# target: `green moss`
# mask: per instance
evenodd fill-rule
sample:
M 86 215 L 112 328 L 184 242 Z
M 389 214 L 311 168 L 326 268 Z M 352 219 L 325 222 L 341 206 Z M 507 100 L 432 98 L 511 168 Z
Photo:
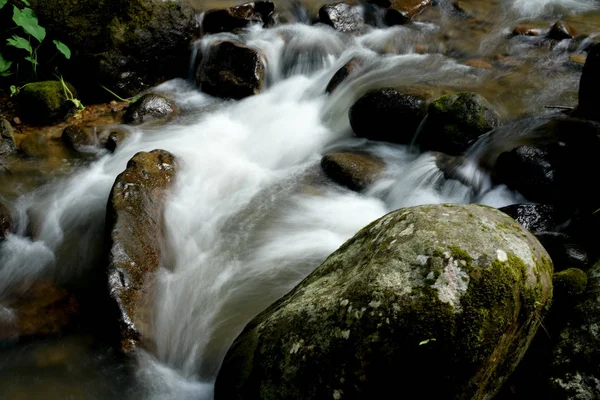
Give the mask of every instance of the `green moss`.
M 562 299 L 566 299 L 578 296 L 585 292 L 588 282 L 588 275 L 583 271 L 576 268 L 571 268 L 554 274 L 553 279 L 553 285 L 555 289 L 557 297 Z

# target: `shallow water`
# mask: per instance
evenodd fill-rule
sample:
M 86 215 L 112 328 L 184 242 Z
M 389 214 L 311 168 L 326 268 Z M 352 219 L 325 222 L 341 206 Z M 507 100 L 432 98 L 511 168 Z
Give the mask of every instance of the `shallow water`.
M 212 399 L 212 385 L 228 346 L 251 318 L 291 289 L 360 228 L 393 209 L 425 203 L 482 203 L 498 207 L 526 200 L 517 193 L 493 184 L 475 162 L 480 157 L 490 157 L 501 142 L 486 138 L 474 147 L 462 172 L 466 184 L 445 180 L 432 155 L 406 146 L 370 142 L 353 136 L 347 117 L 349 107 L 365 92 L 378 87 L 410 87 L 436 94 L 468 89 L 484 95 L 499 111 L 507 127 L 499 137 L 506 141 L 519 136 L 526 126 L 541 124 L 545 118 L 533 121 L 527 117 L 557 114 L 545 105 L 575 105 L 581 67 L 570 62 L 569 40 L 552 48 L 540 38 L 506 38 L 515 25 L 528 20 L 548 27 L 567 10 L 580 14 L 567 17 L 583 34 L 599 31 L 597 2 L 581 0 L 540 0 L 492 1 L 485 7 L 473 0 L 463 2 L 474 14 L 468 18 L 456 14 L 446 1 L 419 16 L 412 25 L 374 30 L 358 36 L 342 35 L 327 27 L 289 24 L 267 30 L 253 28 L 238 38 L 267 57 L 267 89 L 259 95 L 236 102 L 217 100 L 196 90 L 191 83 L 176 79 L 153 89 L 174 98 L 183 109 L 182 117 L 167 124 L 132 128 L 133 134 L 114 154 L 104 154 L 95 162 L 75 166 L 67 178 L 56 179 L 34 191 L 25 187 L 8 197 L 19 212 L 19 232 L 0 244 L 0 299 L 41 277 L 65 284 L 84 281 L 102 258 L 105 208 L 110 187 L 134 153 L 161 148 L 177 155 L 181 169 L 166 209 L 167 238 L 164 267 L 157 275 L 152 326 L 144 335 L 151 339 L 153 349 L 126 363 L 107 349 L 93 332 L 75 329 L 60 339 L 35 342 L 31 344 L 7 343 L 0 353 L 0 398 L 99 398 Z M 327 152 L 339 149 L 360 149 L 382 158 L 387 166 L 383 177 L 364 194 L 353 193 L 328 181 L 319 169 L 320 158 Z M 330 97 L 323 90 L 336 70 L 357 54 L 369 60 L 362 73 L 350 76 Z M 491 68 L 482 70 L 464 64 L 470 59 L 485 60 Z M 230 37 L 224 34 L 205 38 L 198 45 L 201 51 L 209 41 Z M 197 2 L 198 7 L 224 6 L 227 2 Z M 26 226 L 35 225 L 35 239 L 26 238 Z

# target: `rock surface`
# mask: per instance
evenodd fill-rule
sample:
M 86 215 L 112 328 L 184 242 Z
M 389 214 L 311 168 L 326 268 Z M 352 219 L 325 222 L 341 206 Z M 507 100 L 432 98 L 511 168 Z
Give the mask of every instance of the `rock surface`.
M 549 31 L 547 36 L 551 39 L 558 40 L 571 39 L 575 37 L 577 33 L 575 31 L 571 26 L 563 21 L 559 20 L 553 25 Z
M 342 246 L 293 290 L 251 321 L 230 348 L 217 378 L 215 389 L 215 399 L 385 398 L 401 389 L 418 393 L 423 398 L 472 399 L 491 399 L 523 355 L 538 327 L 551 298 L 552 262 L 537 240 L 506 215 L 492 208 L 476 205 L 432 205 L 397 210 L 370 224 Z
M 164 119 L 177 113 L 178 110 L 174 102 L 158 94 L 152 93 L 143 96 L 129 106 L 123 118 L 123 122 L 130 124 L 139 124 L 156 120 Z
M 337 71 L 331 79 L 326 88 L 326 93 L 330 93 L 334 92 L 341 83 L 349 76 L 361 68 L 363 64 L 364 60 L 359 57 L 354 57 L 347 62 L 344 66 Z
M 4 157 L 15 152 L 16 148 L 14 141 L 12 125 L 6 119 L 0 118 L 0 157 Z
M 263 26 L 269 23 L 275 9 L 274 3 L 268 1 L 258 1 L 256 2 L 243 4 L 225 9 L 211 10 L 207 11 L 203 18 L 202 25 L 203 32 L 207 33 L 232 32 L 238 29 L 247 27 L 256 24 Z
M 80 152 L 85 152 L 91 147 L 97 146 L 99 142 L 93 128 L 88 128 L 78 125 L 70 125 L 64 129 L 61 138 L 67 147 Z
M 48 125 L 62 121 L 73 111 L 74 107 L 73 103 L 67 100 L 62 84 L 58 81 L 42 81 L 27 84 L 20 92 L 17 98 L 19 115 L 24 122 L 39 125 Z M 75 97 L 77 97 L 77 92 L 70 84 L 68 87 Z
M 583 70 L 580 81 L 579 90 L 579 100 L 578 111 L 582 116 L 596 120 L 600 120 L 600 107 L 597 100 L 600 89 L 600 75 L 598 72 L 600 69 L 600 43 L 596 43 L 591 46 L 590 47 Z
M 154 150 L 148 153 L 142 152 L 136 154 L 128 163 L 126 170 L 118 176 L 113 186 L 108 203 L 107 218 L 107 229 L 110 236 L 109 246 L 108 284 L 111 296 L 118 306 L 121 329 L 121 344 L 124 351 L 130 351 L 139 345 L 148 323 L 148 319 L 144 295 L 151 285 L 152 274 L 160 267 L 160 245 L 162 237 L 164 198 L 173 183 L 176 170 L 176 161 L 173 155 L 163 150 Z
M 507 214 L 517 221 L 524 228 L 535 233 L 536 232 L 540 232 L 557 231 L 559 227 L 567 222 L 568 217 L 564 215 L 551 205 L 533 204 L 516 204 L 500 208 L 501 211 Z
M 368 154 L 344 153 L 329 153 L 324 156 L 321 161 L 321 166 L 326 175 L 334 181 L 355 191 L 361 191 L 366 189 L 369 185 L 373 183 L 384 168 L 384 164 L 382 160 Z
M 362 13 L 360 7 L 343 2 L 325 5 L 319 10 L 319 21 L 332 27 L 341 32 L 357 32 L 364 28 L 364 18 Z
M 202 61 L 197 71 L 197 83 L 203 91 L 211 95 L 225 98 L 240 99 L 257 94 L 262 90 L 265 71 L 265 64 L 262 56 L 255 50 L 234 42 L 225 41 L 214 44 L 206 60 Z
M 11 210 L 7 207 L 4 203 L 0 202 L 0 241 L 6 238 L 6 237 L 13 229 L 13 219 Z
M 369 3 L 378 5 L 387 8 L 387 11 L 385 15 L 385 20 L 388 25 L 404 24 L 408 22 L 426 8 L 432 5 L 433 1 L 431 0 L 368 0 Z

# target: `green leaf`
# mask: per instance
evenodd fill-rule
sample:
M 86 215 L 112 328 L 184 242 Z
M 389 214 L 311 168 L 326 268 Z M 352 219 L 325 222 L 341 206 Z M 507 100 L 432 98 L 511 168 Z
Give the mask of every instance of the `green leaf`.
M 37 65 L 38 65 L 38 61 L 33 58 L 29 56 L 24 58 L 26 59 L 24 60 L 27 60 L 31 62 L 32 64 Z
M 8 61 L 3 58 L 2 54 L 0 54 L 0 76 L 6 77 L 7 76 L 11 75 L 10 70 L 12 63 L 11 61 Z
M 70 59 L 71 55 L 71 52 L 68 46 L 61 42 L 57 40 L 53 40 L 53 42 L 55 45 L 58 51 L 59 51 L 64 55 L 66 59 Z
M 436 339 L 434 338 L 430 338 L 432 339 L 428 339 L 420 342 L 419 344 L 420 346 L 423 345 L 430 343 L 428 342 L 436 341 Z
M 0 9 L 2 9 L 6 4 L 8 0 L 0 0 Z
M 37 17 L 32 9 L 28 8 L 24 8 L 22 11 L 15 6 L 13 6 L 13 20 L 18 26 L 22 27 L 24 31 L 34 37 L 40 42 L 42 42 L 46 35 L 46 31 L 44 27 L 39 26 Z
M 15 35 L 14 34 L 11 38 L 7 39 L 7 41 L 8 45 L 21 49 L 23 49 L 27 51 L 31 54 L 32 52 L 32 48 L 28 40 L 19 36 Z

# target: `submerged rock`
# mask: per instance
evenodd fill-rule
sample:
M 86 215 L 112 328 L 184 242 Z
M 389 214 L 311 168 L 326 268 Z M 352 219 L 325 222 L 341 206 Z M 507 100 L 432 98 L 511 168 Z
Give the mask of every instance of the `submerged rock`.
M 547 35 L 548 38 L 556 40 L 570 39 L 574 38 L 577 34 L 575 30 L 568 24 L 563 21 L 559 20 L 552 26 Z
M 61 82 L 57 81 L 42 81 L 27 84 L 20 92 L 17 98 L 18 104 L 18 110 L 20 117 L 24 122 L 37 125 L 50 125 L 57 122 L 63 121 L 75 108 L 74 104 L 68 100 Z M 72 94 L 76 97 L 77 93 L 71 85 L 67 84 Z
M 336 72 L 329 82 L 326 88 L 326 93 L 331 93 L 336 90 L 339 85 L 349 76 L 353 73 L 361 68 L 364 62 L 362 58 L 358 57 L 354 57 L 345 64 L 345 65 Z
M 23 138 L 20 143 L 19 146 L 20 151 L 27 157 L 36 158 L 46 158 L 49 154 L 49 144 L 48 139 L 43 133 L 39 132 L 32 132 Z
M 78 125 L 70 125 L 64 129 L 61 138 L 68 148 L 81 152 L 85 152 L 91 147 L 97 146 L 99 142 L 93 128 L 89 128 Z
M 256 24 L 264 26 L 269 23 L 275 9 L 274 3 L 267 1 L 258 1 L 256 2 L 243 4 L 225 9 L 213 10 L 206 11 L 202 23 L 202 28 L 204 33 L 232 32 L 237 29 L 244 28 Z
M 6 156 L 15 152 L 16 148 L 13 135 L 13 130 L 10 122 L 5 119 L 0 118 L 0 157 Z
M 144 152 L 137 153 L 128 163 L 125 171 L 118 176 L 113 186 L 108 203 L 107 218 L 107 227 L 110 237 L 110 246 L 108 272 L 108 285 L 111 297 L 117 303 L 121 329 L 121 344 L 124 351 L 130 351 L 139 345 L 149 321 L 144 296 L 151 286 L 152 275 L 160 266 L 160 244 L 162 240 L 164 199 L 173 183 L 176 171 L 176 161 L 173 155 L 163 150 L 154 150 L 148 153 Z
M 332 27 L 341 32 L 356 32 L 364 29 L 365 20 L 360 7 L 343 2 L 325 5 L 319 10 L 319 21 Z
M 106 149 L 113 153 L 130 135 L 130 132 L 121 130 L 110 132 L 105 145 Z
M 403 93 L 393 88 L 383 88 L 368 93 L 361 97 L 349 110 L 349 116 L 351 127 L 357 136 L 373 140 L 384 141 L 403 144 L 407 144 L 411 142 L 418 127 L 425 115 L 426 99 L 419 95 Z
M 129 106 L 123 118 L 123 122 L 130 124 L 139 124 L 147 122 L 166 118 L 175 114 L 178 112 L 176 105 L 170 100 L 158 94 L 151 93 L 143 96 Z
M 257 94 L 261 91 L 264 83 L 265 65 L 263 58 L 258 51 L 238 43 L 226 41 L 213 45 L 207 58 L 201 62 L 196 74 L 198 86 L 205 92 L 211 95 L 225 98 L 240 99 Z
M 386 398 L 400 389 L 409 393 L 419 393 L 419 397 L 437 399 L 491 399 L 524 354 L 549 304 L 552 292 L 552 264 L 548 255 L 536 239 L 506 215 L 492 208 L 478 205 L 432 205 L 397 210 L 370 224 L 342 246 L 293 290 L 251 321 L 235 341 L 226 356 L 216 381 L 215 399 Z
M 499 126 L 499 116 L 485 99 L 477 93 L 455 93 L 439 97 L 429 105 L 428 114 L 417 140 L 423 150 L 435 150 L 450 154 L 459 154 L 463 152 L 482 135 Z
M 326 175 L 334 181 L 355 191 L 360 191 L 364 190 L 375 181 L 378 176 L 382 171 L 384 167 L 383 161 L 376 157 L 363 153 L 359 154 L 353 153 L 329 153 L 324 156 L 321 161 L 321 166 Z

